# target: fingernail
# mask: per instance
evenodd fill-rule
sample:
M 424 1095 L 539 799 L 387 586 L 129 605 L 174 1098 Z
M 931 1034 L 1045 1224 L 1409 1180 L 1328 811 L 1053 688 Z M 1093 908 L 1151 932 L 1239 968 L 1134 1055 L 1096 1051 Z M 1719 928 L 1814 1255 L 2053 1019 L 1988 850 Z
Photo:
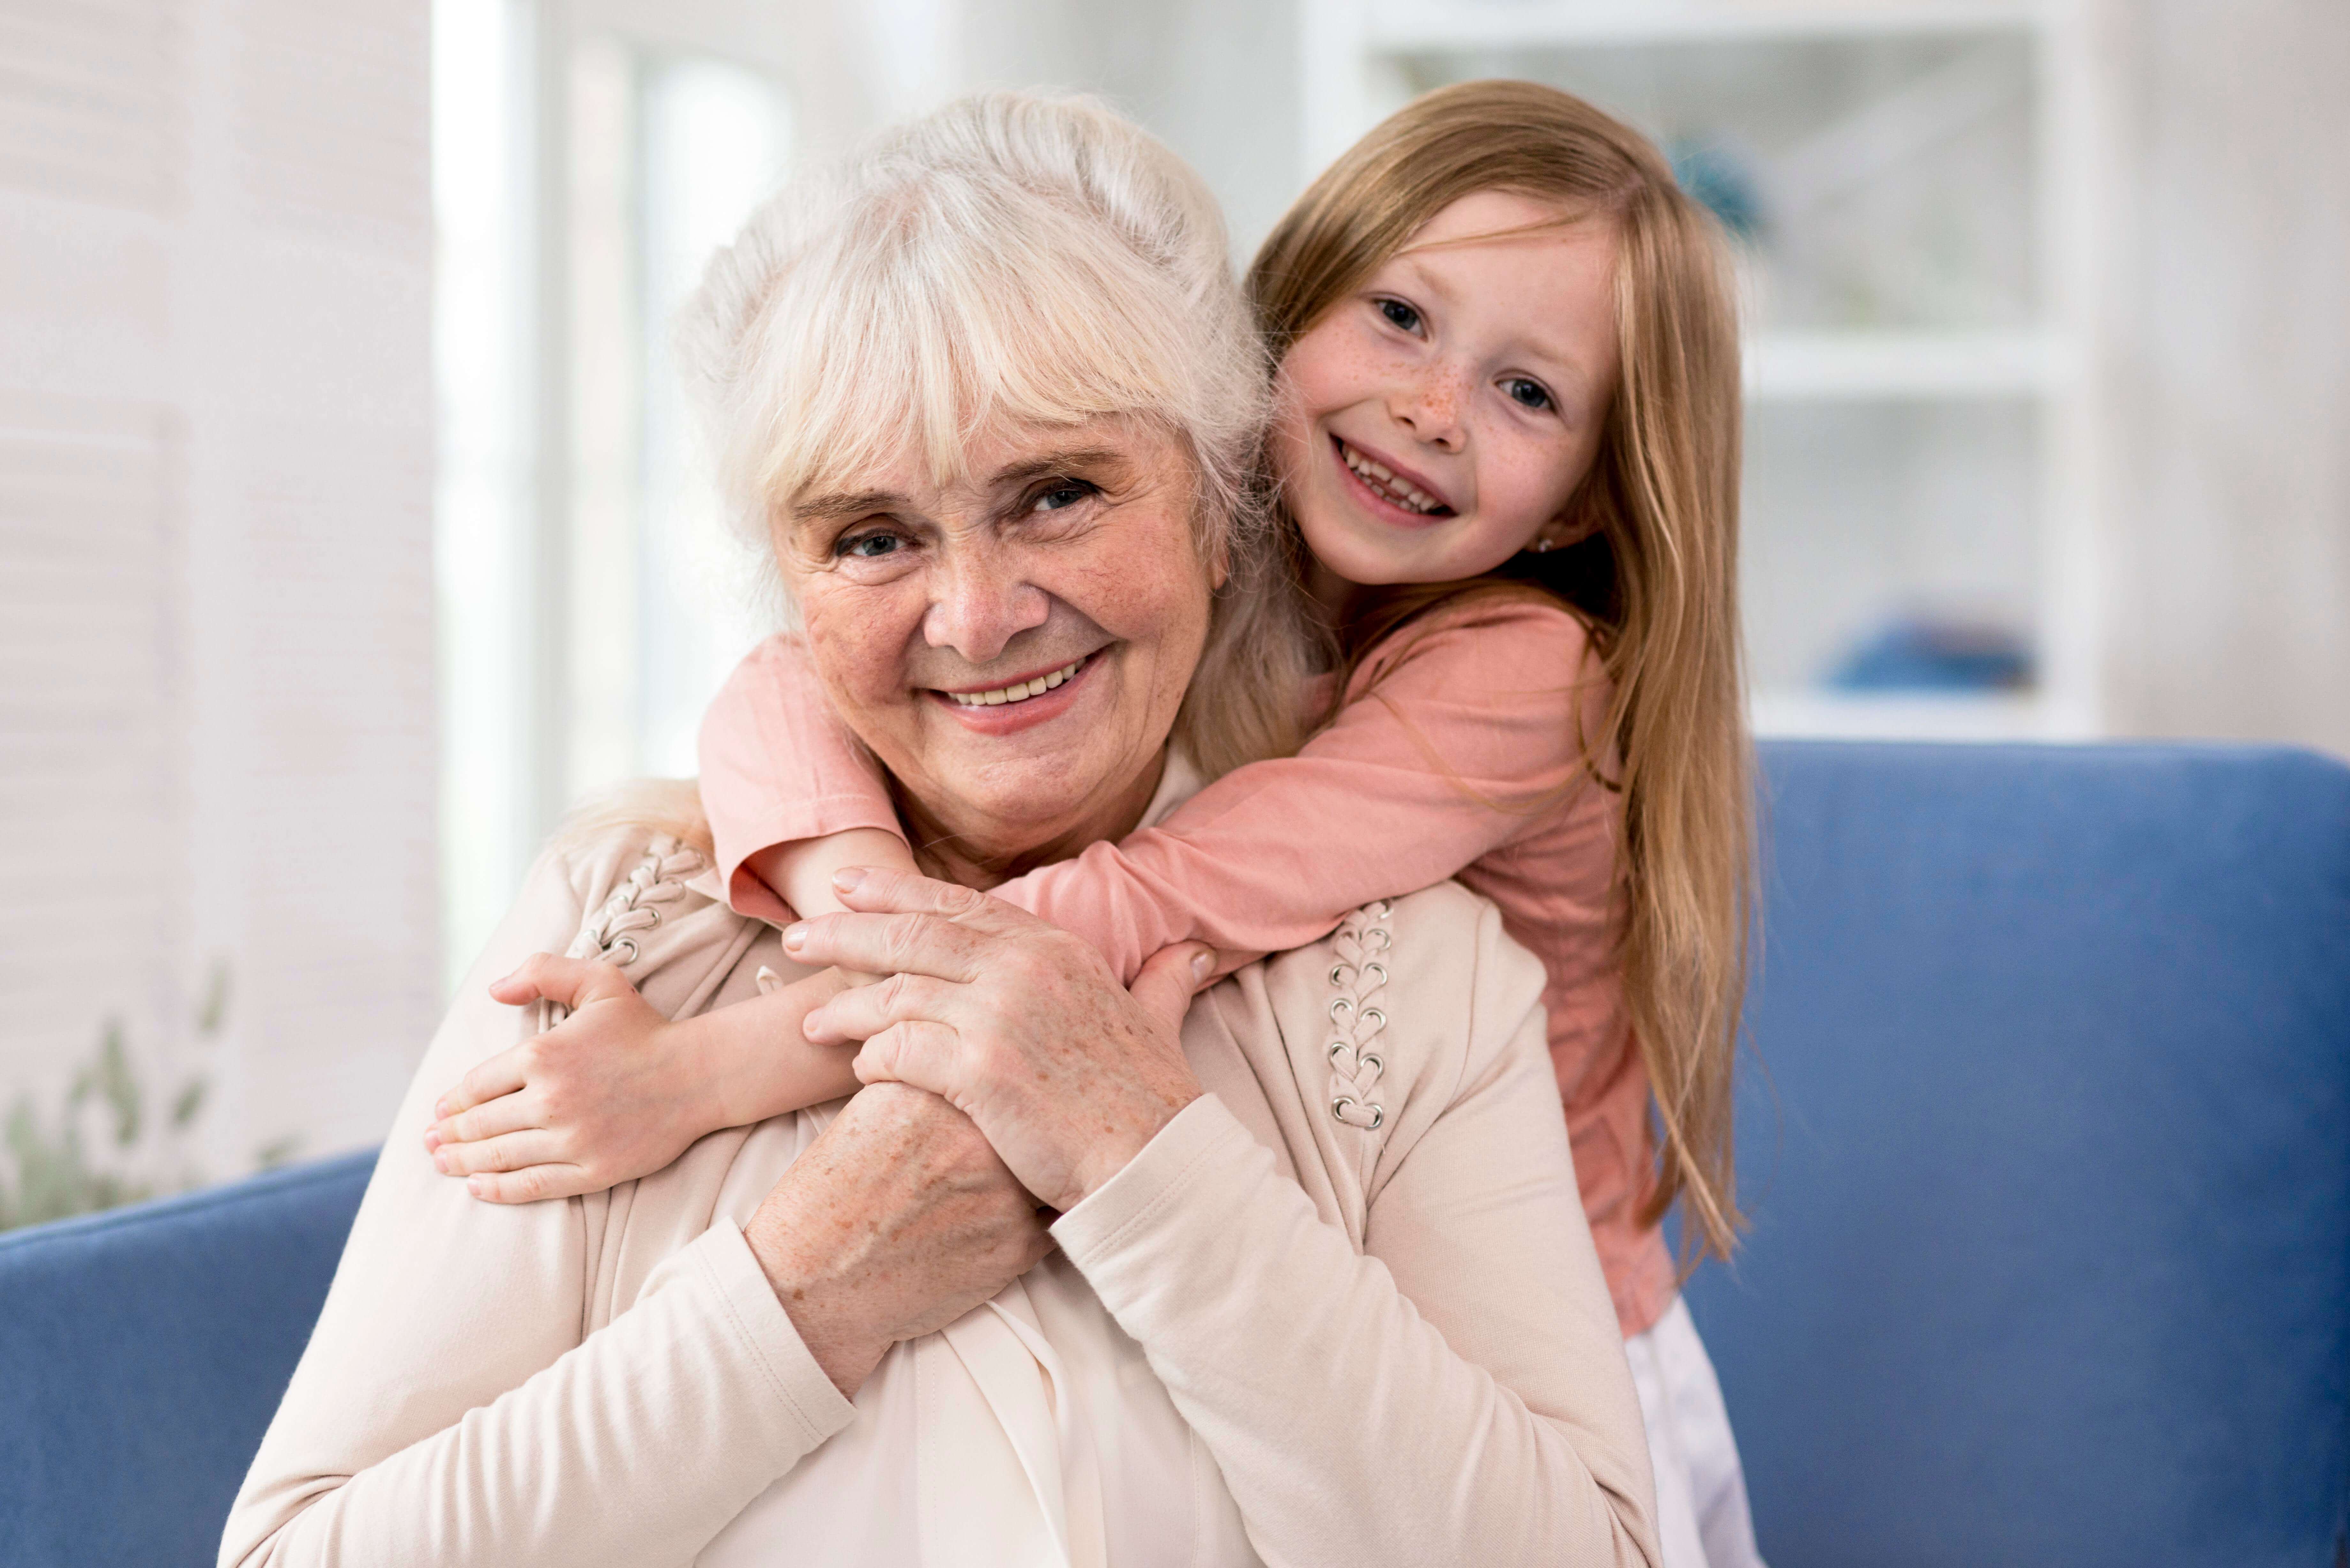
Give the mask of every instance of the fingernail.
M 797 952 L 805 946 L 807 936 L 806 926 L 803 923 L 796 923 L 785 929 L 782 936 L 782 945 L 787 951 Z
M 424 1143 L 428 1151 L 438 1150 L 443 1140 L 436 1126 L 428 1128 L 424 1136 Z
M 1215 958 L 1212 951 L 1202 951 L 1193 957 L 1191 967 L 1193 981 L 1197 983 L 1206 981 L 1214 969 Z
M 481 1198 L 484 1190 L 484 1182 L 483 1178 L 476 1176 L 466 1179 L 469 1194 L 476 1198 Z
M 433 1162 L 437 1170 L 443 1174 L 450 1174 L 450 1158 L 445 1151 L 435 1151 L 433 1158 Z
M 866 867 L 848 867 L 837 869 L 832 875 L 831 881 L 836 889 L 843 894 L 855 891 L 868 875 Z
M 436 1119 L 444 1119 L 449 1114 L 447 1098 L 445 1096 L 436 1101 L 433 1109 L 433 1114 Z

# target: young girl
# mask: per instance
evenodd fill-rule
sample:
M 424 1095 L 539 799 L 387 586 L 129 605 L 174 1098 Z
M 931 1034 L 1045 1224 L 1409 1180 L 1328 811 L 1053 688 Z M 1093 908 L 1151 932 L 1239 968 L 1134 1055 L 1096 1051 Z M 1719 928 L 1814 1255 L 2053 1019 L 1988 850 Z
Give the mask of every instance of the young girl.
M 1128 981 L 1155 950 L 1187 940 L 1252 956 L 1318 940 L 1352 907 L 1454 877 L 1500 907 L 1510 932 L 1546 963 L 1549 1039 L 1584 1199 L 1648 1414 L 1670 1568 L 1757 1563 L 1733 1442 L 1659 1225 L 1678 1200 L 1691 1241 L 1725 1256 L 1735 1234 L 1729 1089 L 1742 976 L 1751 827 L 1734 582 L 1740 413 L 1735 317 L 1719 235 L 1648 141 L 1576 99 L 1527 83 L 1482 82 L 1430 93 L 1382 124 L 1317 180 L 1263 244 L 1248 282 L 1278 379 L 1269 462 L 1297 544 L 1301 584 L 1335 639 L 1335 701 L 1298 753 L 1228 771 L 1157 826 L 1005 882 L 993 891 L 1089 939 Z M 505 1202 L 595 1190 L 665 1166 L 695 1137 L 854 1091 L 848 1053 L 804 1042 L 797 1023 L 829 991 L 813 985 L 672 1025 L 613 980 L 529 1055 L 487 1063 L 442 1103 L 436 1158 L 484 1198 Z M 732 902 L 777 923 L 842 908 L 830 877 L 853 866 L 916 866 L 880 778 L 831 719 L 795 641 L 775 639 L 745 660 L 704 721 L 702 792 Z M 1087 673 L 1081 664 L 962 701 L 1017 703 Z M 518 1003 L 538 992 L 512 980 L 494 993 Z

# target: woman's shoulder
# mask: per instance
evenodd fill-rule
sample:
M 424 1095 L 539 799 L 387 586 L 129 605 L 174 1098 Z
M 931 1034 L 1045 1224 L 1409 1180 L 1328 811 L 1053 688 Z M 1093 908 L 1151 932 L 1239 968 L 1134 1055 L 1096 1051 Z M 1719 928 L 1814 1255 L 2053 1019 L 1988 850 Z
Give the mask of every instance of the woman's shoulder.
M 533 877 L 567 888 L 574 927 L 556 950 L 567 956 L 613 963 L 659 1008 L 674 1015 L 702 988 L 714 965 L 747 948 L 762 923 L 736 914 L 727 906 L 718 884 L 706 826 L 691 781 L 660 780 L 626 785 L 575 813 L 551 842 Z
M 1300 1134 L 1309 1135 L 1315 1162 L 1333 1175 L 1352 1170 L 1332 1194 L 1343 1211 L 1368 1199 L 1381 1169 L 1391 1169 L 1453 1104 L 1525 1056 L 1543 1057 L 1543 966 L 1505 932 L 1496 906 L 1451 881 L 1401 897 L 1378 900 L 1350 912 L 1329 937 L 1263 961 L 1260 988 L 1242 983 L 1222 1014 L 1301 1171 L 1309 1164 Z M 1538 1081 L 1550 1081 L 1545 1059 Z

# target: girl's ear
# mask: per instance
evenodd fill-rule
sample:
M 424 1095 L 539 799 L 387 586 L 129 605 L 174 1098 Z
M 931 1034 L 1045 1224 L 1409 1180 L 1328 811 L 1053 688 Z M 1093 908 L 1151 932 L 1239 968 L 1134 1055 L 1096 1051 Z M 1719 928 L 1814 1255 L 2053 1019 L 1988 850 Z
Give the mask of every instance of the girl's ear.
M 1544 525 L 1525 548 L 1529 552 L 1539 554 L 1578 545 L 1600 530 L 1601 521 L 1595 508 L 1582 504 L 1578 502 Z

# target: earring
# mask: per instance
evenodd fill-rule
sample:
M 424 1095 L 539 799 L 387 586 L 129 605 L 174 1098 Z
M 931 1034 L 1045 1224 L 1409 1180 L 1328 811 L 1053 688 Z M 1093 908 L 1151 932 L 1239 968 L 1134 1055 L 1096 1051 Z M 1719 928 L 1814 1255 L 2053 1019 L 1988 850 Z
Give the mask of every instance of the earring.
M 1547 538 L 1538 537 L 1529 547 L 1533 553 L 1548 553 L 1554 546 L 1552 541 Z

